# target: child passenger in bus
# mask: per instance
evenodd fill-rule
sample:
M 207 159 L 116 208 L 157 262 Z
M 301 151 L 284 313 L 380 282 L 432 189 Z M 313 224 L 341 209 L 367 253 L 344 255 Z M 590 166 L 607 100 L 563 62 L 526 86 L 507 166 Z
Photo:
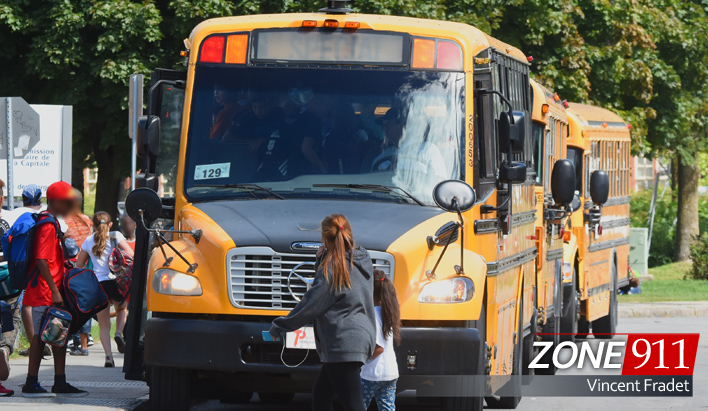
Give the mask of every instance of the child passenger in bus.
M 400 340 L 401 322 L 399 304 L 394 286 L 382 270 L 374 270 L 374 299 L 376 318 L 376 347 L 370 360 L 362 367 L 361 378 L 364 407 L 368 408 L 372 400 L 376 401 L 379 411 L 395 411 L 396 384 L 399 376 L 398 367 L 394 350 L 394 342 L 399 346 Z

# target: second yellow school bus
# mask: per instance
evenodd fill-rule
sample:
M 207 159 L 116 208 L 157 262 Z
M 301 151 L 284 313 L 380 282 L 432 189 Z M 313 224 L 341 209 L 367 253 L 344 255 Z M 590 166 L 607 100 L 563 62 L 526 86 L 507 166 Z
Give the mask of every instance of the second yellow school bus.
M 593 106 L 570 102 L 568 113 L 570 124 L 570 136 L 568 140 L 568 157 L 576 166 L 576 192 L 579 198 L 579 207 L 571 219 L 573 238 L 566 242 L 564 249 L 564 277 L 565 283 L 564 294 L 574 309 L 569 311 L 562 322 L 561 330 L 565 333 L 587 333 L 590 329 L 601 338 L 609 338 L 607 334 L 616 332 L 617 319 L 617 290 L 629 283 L 629 230 L 630 224 L 629 211 L 630 147 L 631 137 L 628 125 L 622 118 L 608 110 Z M 604 204 L 594 204 L 591 194 L 591 181 L 596 170 L 605 171 L 609 179 L 609 196 Z
M 244 16 L 214 19 L 198 24 L 186 41 L 186 72 L 154 72 L 148 135 L 162 134 L 161 147 L 179 147 L 163 154 L 150 138 L 144 143 L 149 159 L 142 185 L 149 185 L 156 173 L 173 172 L 175 199 L 164 202 L 174 209 L 174 227 L 200 235 L 179 235 L 164 254 L 155 251 L 146 270 L 136 269 L 136 287 L 147 286 L 147 308 L 153 315 L 145 324 L 144 358 L 150 380 L 150 402 L 152 409 L 187 409 L 192 384 L 222 384 L 220 395 L 246 399 L 257 391 L 262 401 L 287 403 L 295 392 L 308 392 L 319 368 L 317 353 L 263 340 L 262 335 L 274 317 L 287 314 L 306 290 L 320 242 L 319 223 L 328 213 L 342 213 L 350 219 L 356 241 L 370 252 L 375 267 L 384 270 L 397 288 L 403 322 L 402 345 L 397 350 L 401 389 L 416 389 L 419 396 L 436 397 L 443 411 L 482 410 L 484 397 L 498 386 L 488 387 L 488 376 L 522 374 L 528 358 L 535 309 L 536 244 L 535 171 L 526 167 L 533 155 L 530 142 L 532 102 L 528 62 L 522 52 L 466 24 L 398 17 L 352 14 L 337 0 L 319 13 Z M 512 397 L 487 397 L 489 405 L 513 408 L 520 402 L 520 386 Z M 130 356 L 126 370 L 133 373 L 138 365 Z

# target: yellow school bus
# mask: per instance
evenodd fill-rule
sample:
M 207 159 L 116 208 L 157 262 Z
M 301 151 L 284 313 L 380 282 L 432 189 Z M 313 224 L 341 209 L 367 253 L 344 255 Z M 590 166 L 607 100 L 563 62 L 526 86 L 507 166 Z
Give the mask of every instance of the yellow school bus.
M 328 213 L 342 213 L 350 220 L 356 242 L 370 251 L 375 268 L 385 271 L 397 288 L 404 328 L 397 356 L 400 372 L 398 388 L 416 390 L 419 397 L 436 397 L 442 410 L 482 410 L 484 395 L 489 405 L 514 408 L 520 400 L 520 379 L 512 379 L 512 396 L 491 395 L 501 382 L 488 376 L 522 375 L 530 353 L 535 308 L 536 244 L 535 172 L 526 166 L 533 154 L 530 142 L 532 101 L 527 59 L 522 52 L 465 24 L 388 16 L 353 14 L 336 0 L 317 13 L 244 16 L 212 19 L 199 24 L 184 43 L 185 72 L 155 70 L 148 98 L 148 117 L 142 119 L 139 143 L 144 162 L 137 189 L 128 198 L 126 208 L 139 222 L 131 314 L 125 371 L 128 378 L 148 377 L 152 409 L 186 409 L 192 386 L 223 388 L 199 393 L 245 401 L 256 391 L 263 402 L 287 403 L 296 392 L 308 392 L 320 366 L 316 352 L 265 340 L 262 335 L 276 316 L 286 315 L 307 289 L 320 240 L 319 223 Z M 159 218 L 173 219 L 175 239 L 167 244 L 161 231 L 151 231 L 159 244 L 148 260 L 148 225 Z M 157 175 L 174 187 L 175 198 L 162 200 L 164 207 L 155 207 L 149 188 L 156 188 Z M 140 305 L 146 292 L 146 310 Z
M 563 265 L 564 225 L 568 214 L 564 208 L 556 206 L 551 190 L 553 168 L 558 160 L 565 162 L 567 137 L 570 132 L 564 102 L 554 93 L 532 80 L 533 102 L 532 121 L 533 167 L 536 172 L 536 183 L 535 188 L 537 220 L 535 237 L 538 251 L 536 285 L 536 294 L 538 314 L 538 323 L 545 338 L 557 344 L 561 339 L 559 335 L 547 335 L 560 333 L 560 324 L 563 311 L 561 270 Z M 552 373 L 556 370 L 552 365 L 547 369 L 536 369 L 537 373 Z
M 564 245 L 564 293 L 571 307 L 565 314 L 561 329 L 563 333 L 587 333 L 591 330 L 601 338 L 610 338 L 606 334 L 615 332 L 617 323 L 617 290 L 629 283 L 629 209 L 630 147 L 631 137 L 628 125 L 617 115 L 605 109 L 583 104 L 571 103 L 567 111 L 570 124 L 570 135 L 568 139 L 568 158 L 576 165 L 576 179 L 577 209 L 571 218 L 572 236 Z

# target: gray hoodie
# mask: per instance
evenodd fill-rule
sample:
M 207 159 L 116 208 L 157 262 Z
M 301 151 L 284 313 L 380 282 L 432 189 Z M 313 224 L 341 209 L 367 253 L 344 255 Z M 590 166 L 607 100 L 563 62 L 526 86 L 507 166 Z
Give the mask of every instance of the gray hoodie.
M 351 287 L 337 291 L 331 287 L 331 281 L 324 278 L 318 259 L 316 265 L 316 275 L 312 286 L 293 310 L 285 317 L 276 318 L 269 332 L 275 337 L 283 332 L 293 331 L 313 323 L 315 332 L 317 351 L 322 362 L 356 362 L 365 363 L 373 354 L 375 346 L 375 314 L 373 298 L 373 267 L 370 255 L 364 248 L 356 247 L 353 251 L 353 264 L 350 268 Z

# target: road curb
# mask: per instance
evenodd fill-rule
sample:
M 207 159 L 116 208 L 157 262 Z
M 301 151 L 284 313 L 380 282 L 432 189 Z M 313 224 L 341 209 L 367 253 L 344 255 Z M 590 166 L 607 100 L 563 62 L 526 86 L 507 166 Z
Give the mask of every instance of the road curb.
M 618 308 L 618 314 L 620 318 L 655 318 L 678 317 L 708 317 L 708 302 L 693 302 L 687 303 L 674 302 L 670 303 L 645 303 L 621 304 Z

